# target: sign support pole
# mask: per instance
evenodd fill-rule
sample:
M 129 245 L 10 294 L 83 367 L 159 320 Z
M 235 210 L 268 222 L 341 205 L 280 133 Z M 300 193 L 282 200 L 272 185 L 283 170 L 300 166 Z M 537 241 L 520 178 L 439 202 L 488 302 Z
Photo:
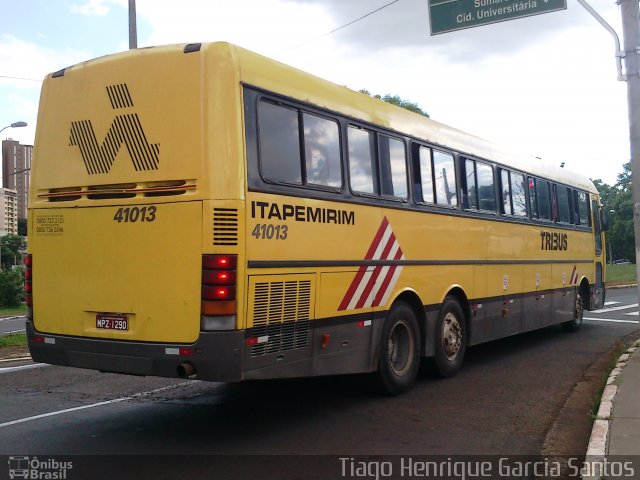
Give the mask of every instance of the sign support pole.
M 627 83 L 628 114 L 629 122 L 632 182 L 634 210 L 634 223 L 636 258 L 636 272 L 640 281 L 640 5 L 638 0 L 621 0 L 622 25 L 624 42 L 625 76 Z M 640 283 L 638 283 L 638 294 L 640 299 Z

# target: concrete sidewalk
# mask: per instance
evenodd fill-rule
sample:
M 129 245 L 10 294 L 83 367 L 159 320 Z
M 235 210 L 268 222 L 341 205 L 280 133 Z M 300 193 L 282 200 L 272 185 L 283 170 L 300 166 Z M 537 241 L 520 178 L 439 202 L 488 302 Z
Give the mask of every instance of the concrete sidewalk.
M 583 472 L 583 479 L 598 480 L 605 478 L 629 478 L 628 474 L 633 470 L 632 478 L 640 478 L 640 350 L 640 339 L 619 358 L 616 366 L 609 376 L 601 401 L 597 416 L 593 426 Z

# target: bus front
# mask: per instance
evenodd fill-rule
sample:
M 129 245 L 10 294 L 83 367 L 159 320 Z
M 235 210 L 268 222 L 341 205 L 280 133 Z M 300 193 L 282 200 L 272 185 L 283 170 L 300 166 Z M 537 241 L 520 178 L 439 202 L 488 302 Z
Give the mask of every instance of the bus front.
M 47 76 L 42 89 L 30 188 L 26 293 L 29 310 L 27 329 L 30 352 L 35 361 L 118 373 L 225 380 L 240 380 L 240 355 L 243 338 L 237 324 L 241 314 L 237 281 L 243 268 L 237 257 L 242 245 L 236 232 L 242 187 L 240 126 L 239 89 L 229 48 L 223 47 L 208 49 L 198 44 L 145 49 L 117 54 L 70 67 Z M 213 168 L 211 158 L 224 168 Z

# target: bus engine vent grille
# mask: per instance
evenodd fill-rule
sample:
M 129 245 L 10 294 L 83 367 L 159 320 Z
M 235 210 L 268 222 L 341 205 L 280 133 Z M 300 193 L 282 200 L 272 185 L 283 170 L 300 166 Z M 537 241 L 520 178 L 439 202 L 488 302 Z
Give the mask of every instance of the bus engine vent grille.
M 213 215 L 213 245 L 218 246 L 236 246 L 238 243 L 238 209 L 220 208 L 214 208 Z
M 256 283 L 255 287 L 253 325 L 252 336 L 267 340 L 251 346 L 251 356 L 254 357 L 307 347 L 308 343 L 309 326 L 311 303 L 311 283 L 308 279 L 302 281 L 264 282 Z

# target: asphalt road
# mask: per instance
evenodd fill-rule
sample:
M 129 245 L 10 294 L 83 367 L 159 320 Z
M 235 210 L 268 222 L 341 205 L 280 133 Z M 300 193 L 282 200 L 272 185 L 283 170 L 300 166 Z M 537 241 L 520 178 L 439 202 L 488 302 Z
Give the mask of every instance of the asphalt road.
M 12 316 L 10 317 L 0 318 L 0 336 L 8 334 L 14 332 L 25 332 L 25 321 L 24 317 L 20 316 Z
M 67 459 L 74 464 L 65 478 L 249 478 L 376 478 L 374 470 L 357 470 L 359 459 L 416 456 L 496 455 L 500 456 L 564 454 L 581 455 L 585 451 L 590 421 L 588 408 L 606 367 L 609 353 L 615 344 L 640 337 L 637 295 L 634 289 L 608 291 L 609 305 L 600 312 L 588 312 L 581 331 L 566 334 L 558 326 L 470 348 L 461 374 L 444 381 L 421 375 L 415 387 L 403 396 L 391 398 L 372 394 L 362 377 L 341 377 L 247 383 L 236 385 L 121 376 L 55 366 L 0 364 L 0 478 L 8 478 L 10 464 L 16 466 L 18 456 L 39 457 L 39 461 Z

